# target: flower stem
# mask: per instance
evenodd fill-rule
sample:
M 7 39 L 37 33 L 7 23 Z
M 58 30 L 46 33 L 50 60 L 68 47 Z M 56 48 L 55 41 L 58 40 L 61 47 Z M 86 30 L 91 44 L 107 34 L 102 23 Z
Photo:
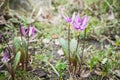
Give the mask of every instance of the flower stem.
M 25 69 L 27 72 L 28 60 L 28 55 L 29 43 L 29 29 L 28 31 L 28 39 L 27 43 L 28 41 L 27 45 L 26 56 L 26 58 Z
M 15 80 L 15 74 L 13 70 L 12 71 L 11 76 L 12 80 Z
M 21 35 L 21 41 L 23 41 L 22 34 L 22 32 Z M 20 31 L 21 32 L 21 28 Z
M 69 60 L 69 65 L 71 65 L 70 54 L 70 25 L 69 23 L 68 30 L 68 54 L 69 58 L 68 56 Z
M 80 57 L 81 61 L 79 69 L 81 69 L 81 67 L 83 63 L 83 57 L 85 46 L 85 42 L 86 34 L 86 30 L 85 28 L 84 35 L 83 44 L 82 48 L 81 59 Z
M 10 63 L 8 70 L 9 68 L 9 72 L 11 76 L 11 78 L 13 80 L 15 80 L 15 68 L 14 70 L 11 64 Z
M 80 40 L 79 35 L 80 37 L 80 31 L 77 37 L 77 45 L 75 53 L 76 52 L 77 53 L 79 45 Z

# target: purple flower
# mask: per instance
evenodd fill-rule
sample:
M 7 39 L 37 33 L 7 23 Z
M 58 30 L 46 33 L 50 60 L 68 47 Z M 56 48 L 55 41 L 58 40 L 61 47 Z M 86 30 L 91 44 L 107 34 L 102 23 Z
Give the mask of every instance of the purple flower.
M 90 17 L 86 18 L 88 17 L 86 15 L 81 18 L 83 19 L 80 19 L 79 13 L 75 19 L 74 23 L 73 24 L 74 29 L 80 31 L 81 30 L 85 30 L 86 26 L 87 26 L 90 19 Z
M 25 26 L 20 26 L 20 31 L 22 35 L 22 36 L 26 36 L 26 35 L 28 31 L 23 27 Z
M 26 36 L 28 33 L 28 36 L 34 36 L 35 32 L 35 30 L 34 26 L 32 26 L 30 25 L 27 30 L 26 28 L 25 30 L 24 26 L 20 26 L 20 31 L 23 36 Z
M 29 30 L 28 28 L 29 32 L 29 36 L 33 35 L 31 36 L 34 36 L 35 32 L 35 30 L 34 26 L 29 26 Z
M 75 11 L 70 19 L 70 17 L 63 15 L 65 14 L 62 15 L 66 22 L 70 23 L 71 24 L 72 24 L 75 18 Z
M 9 61 L 7 48 L 4 48 L 3 54 L 4 52 L 2 60 L 4 62 L 8 62 Z

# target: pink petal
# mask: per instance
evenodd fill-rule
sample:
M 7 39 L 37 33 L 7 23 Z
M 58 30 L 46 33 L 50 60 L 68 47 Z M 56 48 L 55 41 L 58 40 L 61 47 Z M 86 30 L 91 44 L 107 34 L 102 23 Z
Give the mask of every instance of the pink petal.
M 87 19 L 86 14 L 84 17 L 83 15 L 82 21 L 82 25 L 85 25 L 87 23 Z
M 36 35 L 35 34 L 35 30 L 33 26 L 32 32 L 32 36 Z
M 24 26 L 20 26 L 20 31 L 23 36 L 27 35 L 26 34 L 26 32 Z
M 34 36 L 35 32 L 34 26 L 30 26 L 29 29 L 29 36 L 32 36 L 30 35 Z
M 72 19 L 67 16 L 67 18 L 64 14 L 62 15 L 66 22 L 71 23 L 72 21 Z
M 81 27 L 78 26 L 80 25 L 76 23 L 75 22 L 73 26 L 75 30 L 77 30 Z
M 75 19 L 75 12 L 74 12 L 71 19 L 72 19 L 72 22 L 70 23 L 73 23 Z
M 7 48 L 4 48 L 4 52 L 3 56 L 2 61 L 7 62 L 9 61 Z
M 29 36 L 33 35 L 32 34 L 32 27 L 30 25 L 29 30 Z
M 80 15 L 78 14 L 75 19 L 75 22 L 79 22 L 77 23 L 81 22 Z
M 88 17 L 84 16 L 82 26 L 81 25 L 81 30 L 85 30 L 85 29 L 87 26 L 90 19 L 90 17 L 86 18 Z

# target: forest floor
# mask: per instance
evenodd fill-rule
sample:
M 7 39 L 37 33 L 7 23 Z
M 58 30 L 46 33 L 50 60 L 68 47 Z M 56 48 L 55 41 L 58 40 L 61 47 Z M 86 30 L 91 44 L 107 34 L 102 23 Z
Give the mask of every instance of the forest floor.
M 63 80 L 120 80 L 120 24 L 119 13 L 115 4 L 111 3 L 111 5 L 116 9 L 111 9 L 110 5 L 107 5 L 105 2 L 101 1 L 100 4 L 104 3 L 106 5 L 99 5 L 99 2 L 100 1 L 84 3 L 87 5 L 83 5 L 77 4 L 80 2 L 67 3 L 62 0 L 60 1 L 55 0 L 52 4 L 54 9 L 48 11 L 41 14 L 39 18 L 32 23 L 35 27 L 36 29 L 36 33 L 34 39 L 30 38 L 30 41 L 29 52 L 31 56 L 29 60 L 29 68 L 28 72 L 22 71 L 19 68 L 16 74 L 16 80 L 59 80 L 58 76 L 55 71 L 54 68 L 57 70 L 56 65 L 60 60 L 63 64 L 64 61 L 67 66 L 62 73 Z M 84 60 L 81 69 L 81 73 L 79 77 L 77 74 L 72 75 L 72 79 L 68 79 L 70 78 L 68 67 L 68 64 L 61 46 L 60 39 L 63 38 L 67 39 L 67 30 L 68 26 L 64 20 L 61 15 L 61 11 L 64 11 L 64 13 L 68 13 L 68 15 L 70 15 L 75 11 L 79 11 L 81 17 L 84 13 L 92 17 L 91 18 L 88 27 L 87 35 L 85 39 Z M 21 23 L 24 24 L 30 23 L 28 18 L 24 18 L 19 15 L 11 14 L 10 12 L 6 12 L 3 10 L 1 10 L 0 15 L 0 35 L 3 35 L 5 38 L 7 43 L 12 47 L 13 45 L 13 39 L 15 36 L 19 38 L 20 36 L 20 32 L 19 28 Z M 0 64 L 0 80 L 4 80 L 9 78 L 9 77 L 5 71 L 6 69 L 2 63 L 1 61 Z M 80 47 L 82 47 L 83 46 L 84 38 L 83 39 L 84 34 L 82 31 L 80 37 L 81 42 L 80 43 Z M 0 50 L 4 47 L 6 46 L 1 37 L 0 38 Z M 74 30 L 71 29 L 71 33 L 72 37 L 70 38 L 75 38 Z M 0 60 L 2 57 L 2 55 L 0 55 Z M 7 75 L 6 77 L 4 76 Z

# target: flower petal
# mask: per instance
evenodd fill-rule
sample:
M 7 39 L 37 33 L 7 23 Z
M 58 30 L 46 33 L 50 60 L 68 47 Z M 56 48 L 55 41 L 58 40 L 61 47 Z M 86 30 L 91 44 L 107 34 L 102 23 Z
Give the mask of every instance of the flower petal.
M 75 19 L 75 22 L 80 23 L 81 22 L 80 15 L 78 14 Z
M 4 52 L 2 60 L 4 62 L 8 62 L 9 61 L 7 48 L 4 48 L 4 51 L 2 52 Z
M 86 14 L 84 17 L 83 15 L 82 21 L 82 25 L 85 25 L 87 23 L 87 19 Z
M 26 32 L 24 26 L 20 26 L 20 31 L 23 36 L 27 35 L 26 34 Z
M 71 23 L 73 23 L 75 19 L 75 12 L 74 12 L 71 19 L 72 20 Z
M 33 26 L 32 32 L 32 36 L 36 35 L 35 34 L 35 28 Z
M 78 14 L 75 19 L 74 25 L 73 26 L 75 30 L 85 30 L 85 29 L 87 26 L 90 19 L 90 17 L 86 18 L 88 17 L 86 15 L 81 18 L 83 19 L 80 19 L 80 15 Z
M 75 30 L 78 30 L 80 25 L 78 23 L 74 23 L 73 26 Z
M 66 22 L 71 23 L 72 21 L 72 19 L 67 16 L 66 17 L 63 13 L 62 15 Z
M 29 36 L 32 36 L 30 35 L 34 36 L 35 32 L 34 26 L 30 26 L 29 29 Z

